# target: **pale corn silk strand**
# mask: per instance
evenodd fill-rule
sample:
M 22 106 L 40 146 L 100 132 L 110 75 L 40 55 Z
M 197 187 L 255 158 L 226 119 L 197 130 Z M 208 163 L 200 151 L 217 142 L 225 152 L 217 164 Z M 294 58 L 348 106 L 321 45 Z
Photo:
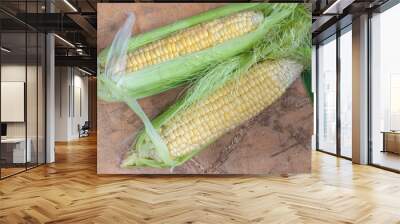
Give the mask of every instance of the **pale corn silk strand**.
M 127 18 L 125 22 L 115 36 L 108 52 L 105 67 L 105 77 L 110 81 L 114 82 L 116 86 L 123 88 L 120 77 L 122 76 L 127 64 L 127 59 L 128 39 L 132 37 L 132 32 L 131 32 L 136 20 L 134 13 L 129 13 Z M 162 161 L 172 167 L 174 167 L 174 163 L 170 157 L 169 152 L 167 146 L 164 142 L 161 137 L 152 124 L 150 120 L 145 113 L 135 98 L 131 97 L 127 97 L 122 100 L 138 115 L 138 117 L 143 121 L 145 127 L 145 131 L 154 145 L 158 155 Z

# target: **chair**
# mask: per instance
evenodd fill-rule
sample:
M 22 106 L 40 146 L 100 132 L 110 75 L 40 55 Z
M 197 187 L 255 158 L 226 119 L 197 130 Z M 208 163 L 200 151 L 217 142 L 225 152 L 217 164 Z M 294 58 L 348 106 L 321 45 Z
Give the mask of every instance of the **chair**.
M 84 125 L 81 126 L 81 128 L 79 124 L 78 126 L 79 138 L 83 137 L 87 137 L 89 134 L 90 125 L 89 121 L 85 121 Z

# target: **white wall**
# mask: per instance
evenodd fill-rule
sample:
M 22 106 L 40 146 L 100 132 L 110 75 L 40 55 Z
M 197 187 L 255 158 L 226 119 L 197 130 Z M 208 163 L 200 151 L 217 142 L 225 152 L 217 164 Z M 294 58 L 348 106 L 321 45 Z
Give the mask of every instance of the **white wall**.
M 69 126 L 68 124 L 69 110 L 68 112 L 69 104 L 69 96 L 68 96 L 70 80 L 69 73 L 69 67 L 56 67 L 55 70 L 55 137 L 55 141 L 67 141 L 68 139 Z
M 81 72 L 75 68 L 69 67 L 56 67 L 55 98 L 55 141 L 67 141 L 79 138 L 78 125 L 83 125 L 88 119 L 88 78 Z M 82 108 L 79 108 L 80 104 Z
M 1 80 L 4 81 L 18 81 L 25 82 L 25 76 L 26 72 L 25 69 L 25 65 L 11 64 L 7 65 L 2 65 L 1 68 Z M 7 123 L 7 136 L 10 137 L 25 137 L 25 123 L 23 122 L 13 122 L 11 123 Z M 3 110 L 6 108 L 0 108 Z
M 24 122 L 25 94 L 25 82 L 7 82 L 1 81 L 1 108 L 6 108 L 3 110 L 1 110 L 1 122 Z
M 78 138 L 79 133 L 77 128 L 78 124 L 83 125 L 85 121 L 88 121 L 88 78 L 80 75 L 83 73 L 79 73 L 79 75 L 75 75 L 77 70 L 75 70 L 74 81 L 73 85 L 75 86 L 74 91 L 76 91 L 72 94 L 76 94 L 73 97 L 75 101 L 74 103 L 75 103 L 73 110 L 75 110 L 75 113 L 73 113 L 73 118 L 71 121 L 71 128 L 72 126 L 71 134 L 74 138 Z M 80 93 L 80 97 L 78 97 L 79 95 Z M 80 103 L 78 102 L 80 99 Z
M 23 65 L 13 64 L 6 64 L 1 66 L 1 81 L 11 81 L 26 82 L 25 78 L 26 74 L 26 69 L 27 69 L 28 75 L 32 74 L 36 74 L 36 67 L 32 66 L 27 66 L 27 68 Z M 7 137 L 25 137 L 25 122 L 7 122 Z M 27 106 L 35 107 L 35 108 L 31 108 L 28 112 L 36 110 L 36 92 L 36 88 L 28 88 L 27 91 Z M 36 131 L 36 113 L 27 113 L 27 119 L 29 123 L 27 128 L 33 127 Z M 32 80 L 30 79 L 28 84 L 36 86 L 36 80 Z M 28 137 L 31 132 L 28 130 Z M 3 111 L 7 108 L 2 108 Z M 31 124 L 32 121 L 35 124 Z

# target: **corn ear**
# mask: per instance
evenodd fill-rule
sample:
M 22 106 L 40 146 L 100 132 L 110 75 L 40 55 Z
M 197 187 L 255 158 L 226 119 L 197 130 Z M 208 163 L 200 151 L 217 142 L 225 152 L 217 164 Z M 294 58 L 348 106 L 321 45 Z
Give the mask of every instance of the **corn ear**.
M 117 81 L 110 80 L 109 78 L 100 74 L 98 77 L 99 94 L 103 99 L 111 101 L 120 101 L 125 98 L 139 99 L 148 96 L 156 94 L 183 84 L 188 81 L 192 80 L 201 75 L 204 70 L 237 54 L 250 50 L 258 42 L 264 39 L 269 32 L 273 32 L 273 27 L 275 26 L 295 10 L 295 6 L 288 4 L 255 4 L 250 7 L 246 4 L 246 9 L 259 11 L 264 13 L 264 21 L 253 31 L 229 40 L 210 48 L 181 56 L 158 64 L 154 64 L 134 72 L 126 73 L 117 77 Z
M 154 124 L 168 148 L 170 157 L 177 165 L 181 164 L 221 136 L 259 113 L 270 105 L 280 97 L 290 85 L 300 74 L 303 68 L 302 65 L 292 60 L 282 59 L 283 60 L 269 61 L 269 60 L 256 64 L 243 74 L 227 82 L 220 88 L 208 96 L 187 108 L 176 111 L 179 106 L 173 106 L 166 114 L 161 116 L 164 122 Z M 121 165 L 124 167 L 139 166 L 166 167 L 158 157 L 157 153 L 152 153 L 152 143 L 142 132 L 134 149 Z M 173 117 L 170 119 L 163 119 L 167 117 Z M 170 116 L 173 112 L 174 116 Z
M 258 7 L 259 3 L 239 3 L 235 4 L 229 4 L 225 6 L 216 8 L 194 16 L 184 19 L 178 21 L 173 23 L 150 31 L 145 33 L 140 34 L 131 38 L 128 43 L 127 50 L 128 52 L 132 52 L 141 47 L 152 42 L 159 40 L 168 36 L 175 32 L 185 29 L 198 24 L 206 22 L 226 16 L 239 12 L 246 10 L 253 10 Z M 100 52 L 98 58 L 98 64 L 100 68 L 104 68 L 107 60 L 107 56 L 110 52 L 110 47 L 107 47 Z
M 254 30 L 260 25 L 263 20 L 263 13 L 256 11 L 245 11 L 208 22 L 197 25 L 180 31 L 170 36 L 148 44 L 132 52 L 129 52 L 127 57 L 128 63 L 126 68 L 126 72 L 133 72 L 144 68 L 148 66 L 164 62 L 175 58 L 181 56 L 209 48 L 226 41 L 245 34 Z
M 214 93 L 215 90 L 224 87 L 226 82 L 237 77 L 241 77 L 241 73 L 246 73 L 249 67 L 261 60 L 274 60 L 284 58 L 293 58 L 305 68 L 309 68 L 310 64 L 310 58 L 311 38 L 310 31 L 311 17 L 308 9 L 301 4 L 293 4 L 294 8 L 290 13 L 287 19 L 283 20 L 274 26 L 274 30 L 271 32 L 255 45 L 250 52 L 227 59 L 203 73 L 201 77 L 196 80 L 185 96 L 170 108 L 152 121 L 153 126 L 161 132 L 160 128 L 169 121 L 179 116 L 180 112 L 191 107 L 206 97 Z M 181 155 L 173 158 L 172 165 L 163 161 L 154 149 L 153 141 L 150 142 L 143 130 L 138 136 L 136 142 L 121 165 L 123 167 L 139 166 L 156 167 L 160 168 L 165 167 L 173 167 L 184 163 L 205 148 L 207 144 L 202 147 L 182 153 Z M 168 154 L 172 157 L 169 149 L 166 145 L 163 154 Z M 180 150 L 175 150 L 178 155 Z
M 273 32 L 270 32 L 268 36 L 254 46 L 251 52 L 232 57 L 224 61 L 213 67 L 206 72 L 192 84 L 188 91 L 184 100 L 183 107 L 190 105 L 199 99 L 214 91 L 222 85 L 228 80 L 246 70 L 259 61 L 268 60 L 275 60 L 283 58 L 289 58 L 297 61 L 303 65 L 306 70 L 310 70 L 311 52 L 311 34 L 310 30 L 311 20 L 311 14 L 309 9 L 304 5 L 298 4 L 290 16 L 275 26 Z M 302 77 L 306 87 L 309 86 L 310 77 L 308 72 L 303 72 Z

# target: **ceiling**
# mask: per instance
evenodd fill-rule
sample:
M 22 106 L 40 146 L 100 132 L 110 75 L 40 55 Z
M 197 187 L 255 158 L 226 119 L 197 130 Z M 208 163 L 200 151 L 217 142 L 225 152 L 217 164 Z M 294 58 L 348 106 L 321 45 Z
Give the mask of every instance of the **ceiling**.
M 330 36 L 336 32 L 336 30 L 341 29 L 350 24 L 351 24 L 353 17 L 357 17 L 361 14 L 366 13 L 375 9 L 389 1 L 387 0 L 312 0 L 312 10 L 313 16 L 312 23 L 313 21 L 312 27 L 313 43 L 316 44 Z
M 25 64 L 26 61 L 29 64 L 35 64 L 39 61 L 41 61 L 44 54 L 45 44 L 44 41 L 44 34 L 31 33 L 27 33 L 25 36 L 25 33 L 2 33 L 1 38 L 1 42 L 3 47 L 11 51 L 6 53 L 7 52 L 2 51 L 2 62 L 16 64 Z
M 39 33 L 50 32 L 57 34 L 55 41 L 56 64 L 75 66 L 83 67 L 93 73 L 96 71 L 96 43 L 97 38 L 96 34 L 97 24 L 97 0 L 0 0 L 0 19 L 2 34 L 2 45 L 13 50 L 6 56 L 11 59 L 14 58 L 22 58 L 26 55 L 30 58 L 34 57 L 37 47 L 29 43 L 31 38 L 29 32 Z M 27 37 L 28 45 L 25 44 L 25 31 L 28 32 Z M 27 50 L 25 52 L 25 46 L 27 46 Z
M 2 0 L 0 4 L 1 7 L 6 7 L 12 9 L 13 11 L 26 12 L 32 12 L 36 13 L 37 12 L 42 13 L 46 12 L 46 0 Z M 97 0 L 68 0 L 69 3 L 76 9 L 81 12 L 96 12 L 97 8 Z M 53 8 L 53 12 L 75 12 L 64 0 L 47 0 L 49 6 Z
M 0 19 L 2 32 L 7 34 L 3 36 L 3 46 L 7 42 L 10 47 L 15 49 L 13 54 L 27 55 L 24 49 L 25 43 L 24 34 L 26 29 L 33 31 L 46 32 L 55 32 L 60 38 L 55 38 L 56 54 L 56 61 L 61 65 L 75 63 L 85 66 L 92 71 L 96 71 L 96 46 L 97 38 L 96 34 L 97 24 L 97 2 L 134 2 L 126 0 L 47 0 L 47 5 L 45 0 L 0 0 Z M 355 16 L 368 10 L 378 7 L 388 0 L 307 0 L 303 2 L 312 2 L 313 23 L 312 27 L 313 41 L 315 43 L 334 32 L 339 21 L 351 21 L 351 17 Z M 28 55 L 36 49 L 34 43 L 30 44 L 28 39 Z

